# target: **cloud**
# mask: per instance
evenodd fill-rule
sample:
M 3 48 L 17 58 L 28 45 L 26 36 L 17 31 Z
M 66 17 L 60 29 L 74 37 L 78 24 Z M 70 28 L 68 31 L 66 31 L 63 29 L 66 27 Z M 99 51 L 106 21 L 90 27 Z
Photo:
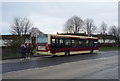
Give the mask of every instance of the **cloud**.
M 110 26 L 111 25 L 117 25 L 118 21 L 117 16 L 118 15 L 117 10 L 118 7 L 116 2 L 107 2 L 109 3 L 103 2 L 104 3 L 96 2 L 79 2 L 69 3 L 70 2 L 63 3 L 65 2 L 59 3 L 44 3 L 40 2 L 42 3 L 4 3 L 3 14 L 4 12 L 3 19 L 4 23 L 3 28 L 3 32 L 7 32 L 6 33 L 10 32 L 10 30 L 9 23 L 6 22 L 12 22 L 14 17 L 18 16 L 22 17 L 26 17 L 30 18 L 33 23 L 34 26 L 39 28 L 42 32 L 47 33 L 55 33 L 56 35 L 56 32 L 63 32 L 63 26 L 66 20 L 71 17 L 75 15 L 81 17 L 81 19 L 92 18 L 95 22 L 98 28 L 98 30 L 100 30 L 99 27 L 102 21 L 103 21 Z M 12 12 L 10 11 L 13 10 Z M 5 26 L 6 25 L 8 26 Z
M 35 13 L 31 14 L 28 16 L 28 17 L 33 24 L 34 27 L 38 27 L 42 32 L 49 34 L 56 34 L 58 31 L 59 33 L 63 32 L 62 29 L 63 31 L 63 26 L 66 20 L 66 19 L 63 18 L 53 17 L 47 15 Z M 2 33 L 3 34 L 10 34 L 11 28 L 10 27 L 10 23 L 6 22 L 0 22 L 0 26 L 3 28 L 0 28 L 0 30 Z
M 58 32 L 62 32 L 64 23 L 65 23 L 66 19 L 65 18 L 61 18 L 50 16 L 43 14 L 42 14 L 35 13 L 31 14 L 27 17 L 30 18 L 34 25 L 34 26 L 39 28 L 42 32 L 52 34 L 56 34 Z

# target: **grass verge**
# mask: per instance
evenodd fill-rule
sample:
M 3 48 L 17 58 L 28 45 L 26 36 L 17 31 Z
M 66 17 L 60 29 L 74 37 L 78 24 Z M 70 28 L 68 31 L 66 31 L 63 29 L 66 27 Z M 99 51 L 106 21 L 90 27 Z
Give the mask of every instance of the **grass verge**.
M 118 50 L 118 49 L 117 45 L 116 47 L 101 47 L 100 46 L 99 51 L 109 51 Z
M 20 54 L 5 54 L 1 56 L 3 57 L 2 58 L 3 60 L 8 59 L 20 58 Z

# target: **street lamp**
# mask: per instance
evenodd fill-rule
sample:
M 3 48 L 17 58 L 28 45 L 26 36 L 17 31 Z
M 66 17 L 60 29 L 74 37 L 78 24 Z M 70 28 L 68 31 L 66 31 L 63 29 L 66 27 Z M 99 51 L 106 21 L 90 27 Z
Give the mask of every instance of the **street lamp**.
M 20 34 L 21 40 L 21 45 L 22 43 L 22 33 Z

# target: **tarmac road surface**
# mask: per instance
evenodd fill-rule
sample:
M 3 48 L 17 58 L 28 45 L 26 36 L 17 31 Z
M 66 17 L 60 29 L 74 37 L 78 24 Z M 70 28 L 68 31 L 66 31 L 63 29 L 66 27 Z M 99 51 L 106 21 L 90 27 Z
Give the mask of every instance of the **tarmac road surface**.
M 17 59 L 10 61 L 9 60 L 3 61 L 2 72 L 3 73 L 2 75 L 3 79 L 118 79 L 118 51 L 108 51 L 104 52 L 100 52 L 92 54 L 83 54 L 71 56 L 64 57 L 66 56 L 53 57 L 55 58 L 49 57 L 37 57 L 30 59 L 32 60 L 21 61 L 18 59 Z

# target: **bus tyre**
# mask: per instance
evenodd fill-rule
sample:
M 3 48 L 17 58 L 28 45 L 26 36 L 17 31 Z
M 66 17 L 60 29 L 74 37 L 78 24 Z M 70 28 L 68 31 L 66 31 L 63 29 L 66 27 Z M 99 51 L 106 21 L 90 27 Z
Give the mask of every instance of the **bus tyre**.
M 51 57 L 56 57 L 56 55 L 51 55 Z
M 93 50 L 90 50 L 90 54 L 94 53 L 93 52 Z
M 69 56 L 70 54 L 69 50 L 68 52 L 67 50 L 65 53 L 65 56 Z

